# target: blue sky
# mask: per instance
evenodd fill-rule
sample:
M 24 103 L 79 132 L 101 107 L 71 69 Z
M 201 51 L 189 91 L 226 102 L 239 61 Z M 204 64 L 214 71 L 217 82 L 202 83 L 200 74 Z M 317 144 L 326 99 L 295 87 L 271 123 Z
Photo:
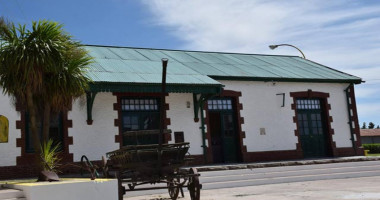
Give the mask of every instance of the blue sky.
M 380 125 L 380 1 L 374 0 L 361 1 L 351 0 L 307 0 L 303 1 L 295 0 L 279 1 L 257 0 L 194 0 L 190 1 L 160 0 L 101 0 L 67 0 L 63 1 L 39 0 L 0 0 L 0 14 L 13 22 L 25 24 L 29 23 L 33 20 L 46 19 L 53 20 L 65 24 L 65 29 L 78 40 L 85 44 L 90 44 L 192 50 L 239 52 L 250 53 L 300 55 L 296 50 L 284 47 L 273 51 L 268 48 L 269 44 L 289 43 L 297 46 L 302 49 L 308 59 L 363 78 L 367 82 L 356 87 L 357 103 L 360 123 L 372 121 Z

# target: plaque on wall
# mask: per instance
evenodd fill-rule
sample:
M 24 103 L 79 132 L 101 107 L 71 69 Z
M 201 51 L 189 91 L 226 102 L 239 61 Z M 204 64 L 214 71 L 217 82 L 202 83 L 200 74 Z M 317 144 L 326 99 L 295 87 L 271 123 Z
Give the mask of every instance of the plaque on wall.
M 4 116 L 0 115 L 0 143 L 6 143 L 8 142 L 9 128 L 9 123 L 8 119 Z

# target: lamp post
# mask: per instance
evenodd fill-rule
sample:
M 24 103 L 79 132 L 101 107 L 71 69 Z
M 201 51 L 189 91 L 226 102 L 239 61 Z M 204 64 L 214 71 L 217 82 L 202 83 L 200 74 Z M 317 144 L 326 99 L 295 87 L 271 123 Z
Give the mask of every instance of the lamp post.
M 280 46 L 288 46 L 292 47 L 296 49 L 301 53 L 303 58 L 306 59 L 304 54 L 300 49 L 293 45 L 287 44 L 280 44 L 278 45 L 269 45 L 269 48 L 273 50 Z

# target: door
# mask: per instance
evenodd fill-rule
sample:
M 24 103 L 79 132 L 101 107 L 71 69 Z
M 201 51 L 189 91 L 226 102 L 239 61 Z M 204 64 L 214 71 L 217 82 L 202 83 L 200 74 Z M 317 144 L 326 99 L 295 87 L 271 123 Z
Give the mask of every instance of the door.
M 234 111 L 232 104 L 232 98 L 216 98 L 208 101 L 209 117 L 209 122 L 211 137 L 211 142 L 213 154 L 213 159 L 214 163 L 231 162 L 238 162 L 238 142 L 236 125 Z
M 298 130 L 302 148 L 305 157 L 320 157 L 327 156 L 327 149 L 326 128 L 325 121 L 323 117 L 323 111 L 321 108 L 321 101 L 318 99 L 296 99 L 297 108 L 297 112 Z
M 222 138 L 225 162 L 237 162 L 237 155 L 238 151 L 237 150 L 238 146 L 237 141 L 237 135 L 235 127 L 234 119 L 233 114 L 232 112 L 223 112 L 225 113 L 221 113 L 222 127 L 222 131 L 221 129 L 222 134 Z

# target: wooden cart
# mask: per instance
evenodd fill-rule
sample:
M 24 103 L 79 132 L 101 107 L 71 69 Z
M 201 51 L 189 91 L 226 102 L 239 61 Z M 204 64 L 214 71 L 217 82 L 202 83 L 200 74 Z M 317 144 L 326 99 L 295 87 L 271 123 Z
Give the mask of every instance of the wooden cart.
M 199 181 L 199 174 L 195 168 L 185 169 L 181 169 L 189 159 L 185 158 L 189 148 L 189 143 L 176 143 L 174 144 L 162 144 L 161 151 L 158 144 L 146 145 L 131 145 L 106 154 L 107 159 L 103 159 L 105 168 L 105 176 L 108 177 L 112 175 L 118 178 L 119 186 L 119 198 L 121 200 L 126 191 L 150 190 L 155 189 L 162 189 L 167 188 L 171 199 L 177 199 L 180 190 L 183 196 L 183 188 L 186 187 L 189 191 L 191 199 L 198 200 L 200 199 L 200 190 L 202 186 Z M 159 183 L 163 183 L 167 186 L 137 187 L 148 184 L 154 185 Z M 142 135 L 147 133 L 143 131 L 139 131 Z M 124 187 L 122 183 L 126 183 L 128 187 Z M 152 130 L 148 132 L 152 135 Z

